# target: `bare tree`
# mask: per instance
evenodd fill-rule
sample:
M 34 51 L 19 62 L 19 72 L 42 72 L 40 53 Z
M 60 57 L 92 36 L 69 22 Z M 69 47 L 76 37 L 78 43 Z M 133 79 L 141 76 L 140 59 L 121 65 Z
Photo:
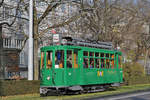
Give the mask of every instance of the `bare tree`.
M 78 5 L 81 3 L 78 4 L 78 1 L 77 3 L 69 0 L 52 0 L 48 3 L 44 1 L 40 1 L 43 2 L 45 2 L 46 10 L 45 8 L 44 12 L 42 12 L 40 17 L 38 17 L 38 6 L 35 6 L 36 2 L 34 2 L 34 70 L 35 68 L 34 77 L 35 75 L 34 79 L 37 80 L 38 80 L 39 73 L 38 75 L 39 70 L 37 69 L 39 69 L 38 66 L 39 68 L 38 61 L 38 53 L 39 43 L 39 39 L 50 30 L 50 29 L 55 28 L 63 27 L 70 24 L 71 23 L 75 21 L 79 18 L 81 17 L 81 15 L 85 15 L 85 13 L 83 14 L 82 13 L 80 14 L 74 15 L 68 18 L 63 20 L 63 22 L 61 19 L 60 23 L 57 18 L 57 22 L 53 23 L 49 26 L 43 29 L 42 28 L 44 27 L 40 28 L 40 24 L 41 25 L 45 24 L 45 19 L 49 17 L 50 17 L 50 13 L 54 11 L 62 5 L 62 4 L 75 3 L 75 5 Z M 54 20 L 56 19 L 51 19 Z
M 84 37 L 86 33 L 87 35 L 87 37 L 94 37 L 95 40 L 106 41 L 111 41 L 114 43 L 115 47 L 120 46 L 126 51 L 130 50 L 134 50 L 135 52 L 135 56 L 133 60 L 133 61 L 137 61 L 141 55 L 142 54 L 146 52 L 143 52 L 146 47 L 145 42 L 143 42 L 147 36 L 143 30 L 145 30 L 145 28 L 143 27 L 145 24 L 149 25 L 149 21 L 150 17 L 149 13 L 148 13 L 150 9 L 150 2 L 147 0 L 135 0 L 137 1 L 129 0 L 114 0 L 111 2 L 107 0 L 103 0 L 105 1 L 95 1 L 95 4 L 88 13 L 87 16 L 83 17 L 82 16 L 82 21 L 79 22 L 83 23 L 78 25 L 82 25 L 82 29 L 84 33 Z
M 48 20 L 49 17 L 51 17 L 51 13 L 55 11 L 55 9 L 59 8 L 61 5 L 74 3 L 74 5 L 80 5 L 80 2 L 72 0 L 73 1 L 67 0 L 52 0 L 48 1 L 38 0 L 34 0 L 34 33 L 34 77 L 35 75 L 34 79 L 37 80 L 39 75 L 39 74 L 38 56 L 39 41 L 49 30 L 53 28 L 63 27 L 70 24 L 71 23 L 78 19 L 81 15 L 85 15 L 86 14 L 81 14 L 77 15 L 73 14 L 74 15 L 70 17 L 60 21 L 61 22 L 56 21 L 58 22 L 53 23 L 47 27 L 43 27 L 45 23 L 50 22 L 51 22 L 55 19 Z M 1 20 L 0 25 L 0 26 L 4 25 L 2 26 L 14 27 L 16 24 L 16 19 L 18 18 L 22 20 L 26 20 L 28 23 L 28 18 L 23 16 L 27 16 L 29 15 L 28 8 L 29 10 L 29 2 L 25 0 L 21 0 L 18 2 L 14 2 L 18 5 L 16 7 L 15 5 L 16 11 L 15 15 L 8 15 L 11 16 L 11 22 L 6 20 Z M 23 49 L 28 38 L 27 32 L 28 28 L 21 32 L 23 33 L 25 37 L 24 42 L 24 46 L 21 48 Z M 39 3 L 44 3 L 42 10 L 42 13 L 39 9 L 39 5 L 35 5 Z M 4 3 L 5 5 L 7 0 L 2 0 L 0 3 L 0 7 L 4 7 Z M 18 16 L 18 10 L 19 10 L 23 13 L 22 16 Z M 12 3 L 11 7 L 15 6 Z M 22 6 L 19 5 L 21 4 Z M 24 28 L 24 25 L 23 26 Z

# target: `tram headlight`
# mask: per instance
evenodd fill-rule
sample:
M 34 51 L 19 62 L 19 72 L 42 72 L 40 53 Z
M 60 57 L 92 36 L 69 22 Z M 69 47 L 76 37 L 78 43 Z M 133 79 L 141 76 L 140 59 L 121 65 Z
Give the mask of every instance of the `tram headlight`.
M 48 75 L 47 80 L 50 80 L 50 76 L 49 77 Z

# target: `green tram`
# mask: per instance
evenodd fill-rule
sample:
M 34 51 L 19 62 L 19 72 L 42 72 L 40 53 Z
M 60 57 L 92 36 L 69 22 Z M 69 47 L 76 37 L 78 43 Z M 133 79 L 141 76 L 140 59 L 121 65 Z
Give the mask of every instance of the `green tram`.
M 72 45 L 53 45 L 49 46 L 46 46 L 41 48 L 41 52 L 40 71 L 40 94 L 42 95 L 46 95 L 51 92 L 55 93 L 55 92 L 63 94 L 75 92 L 79 93 L 84 92 L 92 92 L 101 91 L 111 86 L 119 86 L 119 84 L 123 82 L 123 75 L 121 65 L 121 52 L 114 50 L 104 49 L 91 47 Z

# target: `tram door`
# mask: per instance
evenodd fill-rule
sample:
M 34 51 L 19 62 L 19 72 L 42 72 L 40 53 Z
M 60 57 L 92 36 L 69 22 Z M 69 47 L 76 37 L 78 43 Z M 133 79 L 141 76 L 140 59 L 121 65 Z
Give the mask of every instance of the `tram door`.
M 53 64 L 52 60 L 53 56 L 52 58 L 53 54 L 53 51 L 51 50 L 47 50 L 49 51 L 41 52 L 41 64 L 40 62 L 41 66 L 41 70 L 40 75 L 41 73 L 41 79 L 42 83 L 49 85 L 53 85 L 54 84 L 52 74 L 52 62 Z
M 65 74 L 64 69 L 65 71 L 64 62 L 64 50 L 55 50 L 53 61 L 54 63 L 53 69 L 54 69 L 52 72 L 54 79 L 55 86 L 56 85 L 64 85 L 65 77 L 64 79 Z
M 67 76 L 66 74 L 67 78 L 67 84 L 70 85 L 77 85 L 79 82 L 80 71 L 79 64 L 79 50 L 77 49 L 69 49 L 71 50 L 67 50 L 66 53 L 67 53 L 66 60 L 66 70 L 67 74 L 66 72 Z

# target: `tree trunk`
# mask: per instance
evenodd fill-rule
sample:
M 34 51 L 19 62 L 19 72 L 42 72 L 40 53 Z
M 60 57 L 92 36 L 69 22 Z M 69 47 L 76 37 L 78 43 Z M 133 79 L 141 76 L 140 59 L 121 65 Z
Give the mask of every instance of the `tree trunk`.
M 39 46 L 38 45 L 38 40 L 36 38 L 34 41 L 34 80 L 38 80 L 39 78 L 39 63 L 38 54 L 38 50 Z
M 34 3 L 34 7 L 33 5 L 34 12 L 33 17 L 34 23 L 33 28 L 34 26 L 34 32 L 33 30 L 34 34 L 34 54 L 33 53 L 34 57 L 34 80 L 38 80 L 39 78 L 39 65 L 38 52 L 39 47 L 38 42 L 38 38 L 35 37 L 36 34 L 37 36 L 38 32 L 38 24 L 37 15 L 37 11 L 35 5 L 35 1 Z
M 38 43 L 38 39 L 34 37 L 34 80 L 38 80 L 39 78 L 39 65 L 38 52 L 39 47 Z M 35 21 L 34 24 L 34 35 L 38 33 L 38 25 Z
M 146 51 L 144 63 L 144 74 L 146 74 L 147 61 L 148 55 L 148 49 L 146 49 Z

